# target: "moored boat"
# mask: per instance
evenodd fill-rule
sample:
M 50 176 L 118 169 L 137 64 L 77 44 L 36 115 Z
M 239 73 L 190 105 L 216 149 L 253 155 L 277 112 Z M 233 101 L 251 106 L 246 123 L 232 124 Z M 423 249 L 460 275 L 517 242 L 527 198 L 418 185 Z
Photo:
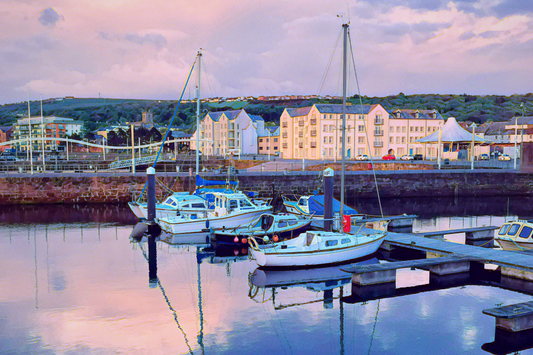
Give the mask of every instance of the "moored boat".
M 262 214 L 271 210 L 273 206 L 262 204 L 254 204 L 249 197 L 241 192 L 230 194 L 217 192 L 213 192 L 214 200 L 214 208 L 209 210 L 200 212 L 177 211 L 177 215 L 169 217 L 156 218 L 156 221 L 164 231 L 174 234 L 187 234 L 211 230 L 230 228 L 234 228 L 251 222 L 255 220 Z
M 295 238 L 276 243 L 265 245 L 260 247 L 254 237 L 249 238 L 251 256 L 259 266 L 266 267 L 299 267 L 323 265 L 340 263 L 367 257 L 375 253 L 382 243 L 386 235 L 386 231 L 376 231 L 376 233 L 370 234 L 359 232 L 355 234 L 348 234 L 337 232 L 315 231 L 308 231 Z
M 500 246 L 505 250 L 516 251 L 530 250 L 533 249 L 533 221 L 521 220 L 504 223 L 500 229 L 496 234 L 495 239 Z
M 300 217 L 286 213 L 279 214 L 265 213 L 248 225 L 244 225 L 231 229 L 215 230 L 214 235 L 215 241 L 220 244 L 227 244 L 234 245 L 246 243 L 248 236 L 254 236 L 259 244 L 262 244 L 265 237 L 275 242 L 295 237 L 306 231 L 310 228 L 312 222 L 310 218 Z

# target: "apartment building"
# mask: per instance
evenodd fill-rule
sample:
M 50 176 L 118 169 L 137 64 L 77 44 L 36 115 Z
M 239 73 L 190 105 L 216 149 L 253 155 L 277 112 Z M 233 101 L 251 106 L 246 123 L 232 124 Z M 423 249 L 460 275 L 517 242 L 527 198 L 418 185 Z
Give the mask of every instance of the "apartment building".
M 273 155 L 278 155 L 280 146 L 280 130 L 279 126 L 271 126 L 269 127 L 265 127 L 265 133 L 261 135 L 258 135 L 258 154 Z
M 258 154 L 258 137 L 266 135 L 264 121 L 260 116 L 249 114 L 244 110 L 230 110 L 232 111 L 214 112 L 210 112 L 201 120 L 199 129 L 200 139 L 200 151 L 207 156 L 226 156 L 230 154 Z M 191 149 L 196 149 L 196 138 L 197 130 L 191 138 Z
M 74 119 L 54 116 L 41 117 L 35 117 L 19 119 L 13 127 L 13 139 L 16 140 L 26 138 L 30 136 L 33 138 L 41 137 L 56 138 L 63 138 L 67 135 L 71 135 L 74 133 L 80 133 L 83 126 L 83 122 L 75 121 Z M 59 144 L 59 141 L 47 140 L 44 143 L 44 147 L 45 151 L 55 150 Z M 29 144 L 26 142 L 19 142 L 14 145 L 17 150 L 25 151 L 29 149 Z M 32 141 L 32 150 L 41 151 L 42 149 L 42 141 Z
M 438 111 L 434 110 L 423 110 L 395 109 L 389 117 L 388 122 L 386 122 L 388 143 L 387 148 L 387 152 L 392 155 L 401 156 L 405 154 L 413 155 L 416 154 L 421 154 L 428 159 L 437 157 L 437 145 L 414 143 L 419 139 L 424 137 L 438 130 L 440 126 L 444 125 L 444 119 Z

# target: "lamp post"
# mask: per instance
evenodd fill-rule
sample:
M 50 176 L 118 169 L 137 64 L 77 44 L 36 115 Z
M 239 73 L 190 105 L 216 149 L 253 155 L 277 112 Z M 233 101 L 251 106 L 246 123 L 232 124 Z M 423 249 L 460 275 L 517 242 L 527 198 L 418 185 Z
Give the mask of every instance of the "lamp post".
M 518 129 L 517 120 L 517 116 L 515 116 L 515 142 L 514 146 L 515 150 L 514 163 L 514 168 L 516 171 L 517 163 L 517 127 Z

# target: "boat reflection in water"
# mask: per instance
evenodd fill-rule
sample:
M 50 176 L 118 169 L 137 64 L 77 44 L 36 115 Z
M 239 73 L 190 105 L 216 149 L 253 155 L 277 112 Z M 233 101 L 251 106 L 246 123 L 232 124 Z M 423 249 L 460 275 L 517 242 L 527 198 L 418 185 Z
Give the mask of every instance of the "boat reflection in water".
M 281 289 L 285 290 L 294 287 L 301 287 L 313 292 L 324 292 L 324 299 L 301 303 L 303 304 L 324 301 L 324 308 L 333 308 L 333 298 L 342 297 L 342 286 L 350 284 L 351 278 L 351 274 L 341 270 L 344 265 L 317 268 L 286 270 L 284 269 L 266 269 L 258 268 L 249 274 L 249 282 L 250 288 L 249 297 L 256 302 L 263 302 L 272 299 L 275 309 L 280 309 L 288 307 L 275 304 L 277 289 Z M 374 257 L 354 263 L 356 265 L 362 265 L 379 263 L 378 259 Z M 333 290 L 337 288 L 341 288 L 339 297 L 333 297 Z M 271 289 L 271 295 L 267 297 L 267 290 Z

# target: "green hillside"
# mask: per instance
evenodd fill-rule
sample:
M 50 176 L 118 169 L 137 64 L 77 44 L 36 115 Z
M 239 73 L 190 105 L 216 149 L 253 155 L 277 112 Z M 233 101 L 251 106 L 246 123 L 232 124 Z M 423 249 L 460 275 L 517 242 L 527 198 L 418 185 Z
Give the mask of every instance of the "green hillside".
M 460 121 L 470 120 L 479 123 L 490 121 L 502 121 L 507 120 L 516 115 L 533 115 L 533 94 L 505 96 L 445 95 L 405 95 L 401 93 L 397 95 L 384 97 L 360 97 L 364 104 L 380 104 L 391 111 L 397 108 L 410 109 L 436 109 L 445 117 L 454 116 Z M 50 99 L 43 102 L 43 110 L 45 116 L 53 115 L 72 118 L 85 122 L 85 129 L 90 131 L 107 126 L 141 120 L 142 112 L 149 110 L 154 114 L 154 120 L 161 125 L 167 125 L 176 108 L 177 102 L 168 100 L 101 99 L 91 98 L 72 98 L 60 100 Z M 314 99 L 312 100 L 263 101 L 234 101 L 202 104 L 203 115 L 206 111 L 220 111 L 234 109 L 246 109 L 248 113 L 258 115 L 264 118 L 266 122 L 279 123 L 279 118 L 285 107 L 300 107 L 310 105 L 314 103 L 341 103 L 339 99 L 329 101 Z M 28 106 L 26 102 L 0 105 L 0 126 L 12 125 L 18 118 L 27 117 Z M 174 124 L 193 128 L 195 123 L 196 103 L 182 103 Z M 31 101 L 31 108 L 32 116 L 40 115 L 40 101 Z M 348 99 L 354 105 L 360 102 L 359 97 L 353 97 Z

